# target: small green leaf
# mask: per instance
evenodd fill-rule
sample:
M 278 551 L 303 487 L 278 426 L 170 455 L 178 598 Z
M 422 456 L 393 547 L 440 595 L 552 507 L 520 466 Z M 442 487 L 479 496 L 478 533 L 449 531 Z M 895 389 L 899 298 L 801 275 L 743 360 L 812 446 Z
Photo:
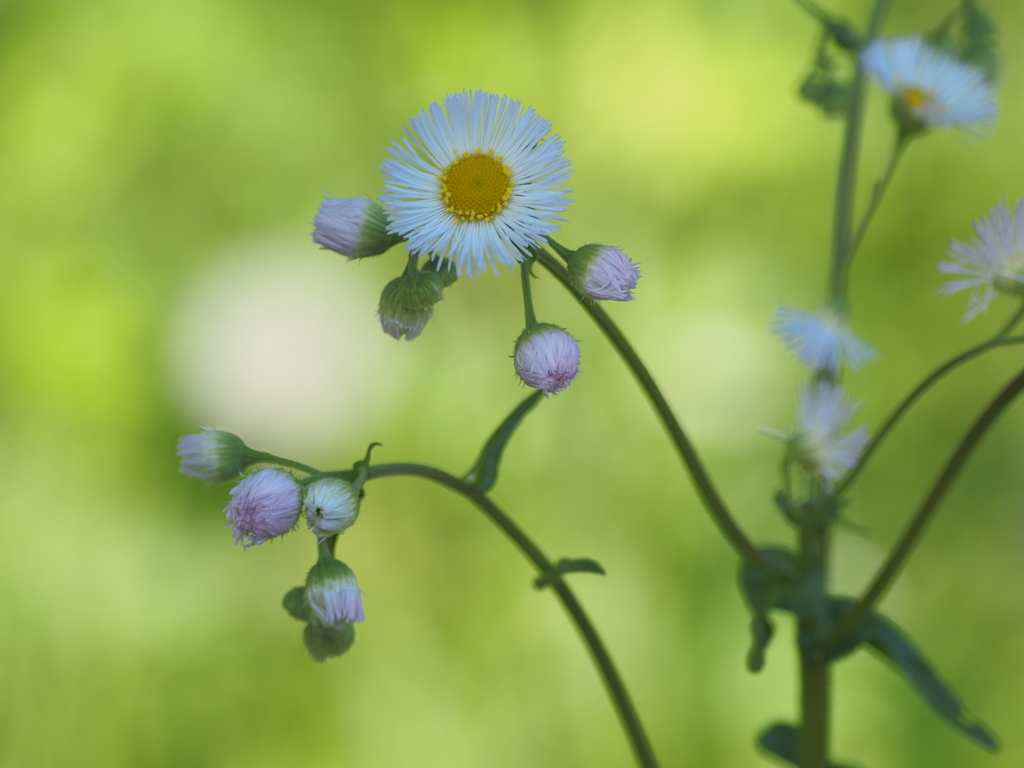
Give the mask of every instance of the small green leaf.
M 762 748 L 779 758 L 799 768 L 799 729 L 791 725 L 779 723 L 771 726 L 758 736 L 758 742 Z
M 830 36 L 827 32 L 822 38 L 815 53 L 815 59 L 810 72 L 800 86 L 800 96 L 818 107 L 829 117 L 841 116 L 846 113 L 853 93 L 852 82 L 849 76 L 843 76 L 839 74 L 837 65 L 829 49 Z
M 834 653 L 833 658 L 853 650 L 858 641 L 866 643 L 891 662 L 926 702 L 941 716 L 951 723 L 964 734 L 986 748 L 993 751 L 998 750 L 998 742 L 985 726 L 972 716 L 949 686 L 943 682 L 921 653 L 894 623 L 876 613 L 872 613 L 864 620 L 848 642 Z M 849 600 L 833 600 L 832 613 L 837 618 L 850 609 L 853 603 Z
M 1000 63 L 996 40 L 998 28 L 991 16 L 981 8 L 975 0 L 962 0 L 958 8 L 950 14 L 933 30 L 927 34 L 925 39 L 933 46 L 944 50 L 960 60 L 980 68 L 991 83 L 999 75 Z
M 562 576 L 569 573 L 581 572 L 605 575 L 606 571 L 599 563 L 591 559 L 583 558 L 574 559 L 562 558 L 549 569 L 534 580 L 534 588 L 541 589 L 549 586 Z
M 768 573 L 750 563 L 743 562 L 740 572 L 740 587 L 754 615 L 751 624 L 752 644 L 747 657 L 747 667 L 751 672 L 761 671 L 765 662 L 765 652 L 772 635 L 772 627 L 768 619 L 768 612 L 778 605 L 795 582 L 794 575 L 797 570 L 797 559 L 794 553 L 783 548 L 769 547 L 760 550 L 768 562 L 775 568 L 775 572 Z
M 765 652 L 773 634 L 773 625 L 764 615 L 755 615 L 751 621 L 751 633 L 753 640 L 747 658 L 747 669 L 751 672 L 758 672 L 763 669 L 765 661 Z
M 486 492 L 493 487 L 497 479 L 498 467 L 504 449 L 518 425 L 543 396 L 543 392 L 538 390 L 526 398 L 499 426 L 485 444 L 473 468 L 462 479 L 481 492 Z
M 981 68 L 991 82 L 997 77 L 1000 65 L 996 42 L 997 26 L 992 18 L 973 0 L 966 0 L 962 3 L 963 25 L 962 59 Z
M 799 749 L 800 729 L 794 726 L 780 723 L 769 727 L 758 738 L 758 742 L 762 748 L 790 764 L 799 768 Z M 841 765 L 833 765 L 829 768 L 849 768 Z

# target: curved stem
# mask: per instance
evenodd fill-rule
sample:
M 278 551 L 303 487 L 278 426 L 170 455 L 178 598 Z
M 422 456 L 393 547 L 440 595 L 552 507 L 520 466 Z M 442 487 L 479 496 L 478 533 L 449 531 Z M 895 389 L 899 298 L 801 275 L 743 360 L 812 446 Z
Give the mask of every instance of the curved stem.
M 969 430 L 944 468 L 869 588 L 854 607 L 844 616 L 832 634 L 833 642 L 841 639 L 855 628 L 882 596 L 908 556 L 952 483 L 981 439 L 998 417 L 1024 388 L 1024 369 L 997 395 Z
M 873 189 L 871 198 L 859 224 L 849 244 L 848 250 L 845 261 L 845 267 L 847 271 L 855 255 L 890 182 L 908 141 L 907 137 L 902 135 L 897 139 L 884 174 L 876 183 Z
M 533 261 L 529 259 L 520 266 L 522 290 L 524 303 L 525 323 L 525 329 L 529 330 L 533 326 L 537 324 L 537 320 L 533 304 L 530 280 L 531 278 L 530 271 Z
M 312 475 L 320 473 L 314 468 L 299 462 L 262 451 L 253 451 L 248 454 L 247 458 L 253 463 L 269 463 L 292 468 Z
M 645 768 L 658 768 L 656 758 L 624 683 L 600 637 L 575 595 L 560 575 L 553 575 L 550 583 L 585 643 L 598 670 L 629 739 L 639 765 Z M 391 476 L 416 476 L 432 480 L 462 495 L 470 501 L 506 534 L 542 575 L 552 574 L 552 563 L 529 537 L 495 504 L 485 495 L 472 486 L 456 477 L 434 467 L 410 463 L 396 463 L 369 467 L 368 480 Z
M 618 352 L 639 383 L 662 422 L 685 465 L 704 505 L 726 539 L 743 558 L 766 572 L 774 572 L 773 567 L 739 527 L 717 491 L 692 445 L 657 384 L 628 341 L 608 315 L 595 303 L 582 297 L 572 285 L 565 269 L 547 252 L 541 251 L 538 255 L 538 261 L 554 275 L 578 300 L 583 308 L 598 325 Z
M 881 443 L 902 417 L 923 394 L 947 374 L 971 359 L 991 349 L 1002 346 L 1024 343 L 1024 336 L 1010 337 L 1001 334 L 988 341 L 964 352 L 941 365 L 927 377 L 902 401 L 881 426 L 873 438 L 868 444 L 857 462 L 823 502 L 822 507 L 841 497 L 861 472 L 869 459 Z M 1019 311 L 1014 320 L 1003 332 L 1010 329 L 1021 316 Z

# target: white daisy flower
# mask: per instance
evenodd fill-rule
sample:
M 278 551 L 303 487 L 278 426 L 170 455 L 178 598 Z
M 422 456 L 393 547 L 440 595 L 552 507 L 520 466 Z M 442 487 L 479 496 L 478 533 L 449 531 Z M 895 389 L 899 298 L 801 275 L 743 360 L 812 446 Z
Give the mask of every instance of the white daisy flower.
M 945 52 L 930 46 L 918 35 L 872 41 L 861 52 L 861 63 L 868 75 L 892 95 L 898 107 L 921 128 L 942 127 L 978 127 L 993 121 L 997 110 L 992 86 L 980 68 L 962 62 Z
M 557 135 L 548 136 L 552 125 L 516 100 L 479 91 L 451 94 L 410 120 L 404 140 L 393 144 L 382 166 L 385 192 L 380 198 L 389 219 L 388 230 L 405 238 L 412 253 L 425 253 L 434 259 L 451 258 L 458 274 L 472 277 L 499 264 L 513 266 L 556 230 L 569 203 L 567 181 L 571 171 L 569 161 L 562 156 L 563 143 Z
M 941 273 L 967 276 L 942 283 L 938 292 L 947 295 L 963 290 L 971 289 L 967 312 L 962 320 L 965 322 L 985 311 L 999 292 L 1024 297 L 1024 199 L 1021 199 L 1012 213 L 1004 200 L 986 216 L 976 220 L 974 226 L 977 237 L 967 244 L 953 239 L 947 255 L 953 260 L 939 263 L 938 268 Z
M 827 372 L 834 376 L 838 375 L 843 364 L 848 363 L 854 370 L 858 370 L 867 362 L 877 356 L 875 349 L 864 342 L 851 331 L 842 317 L 827 308 L 814 312 L 784 307 L 777 310 L 772 329 L 803 364 L 816 373 Z
M 840 434 L 857 409 L 846 397 L 841 387 L 824 382 L 801 386 L 796 428 L 790 432 L 766 430 L 766 434 L 788 442 L 789 459 L 805 470 L 824 479 L 826 487 L 855 465 L 868 441 L 867 431 L 863 426 L 845 434 Z

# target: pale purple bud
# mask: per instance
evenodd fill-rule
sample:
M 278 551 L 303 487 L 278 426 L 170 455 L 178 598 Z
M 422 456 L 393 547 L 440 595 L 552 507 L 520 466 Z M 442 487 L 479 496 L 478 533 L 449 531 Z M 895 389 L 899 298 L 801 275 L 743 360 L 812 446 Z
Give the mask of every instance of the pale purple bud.
M 579 371 L 580 351 L 577 341 L 565 330 L 552 324 L 538 323 L 525 330 L 516 343 L 514 353 L 515 370 L 520 379 L 529 386 L 543 391 L 547 394 L 555 394 L 564 390 L 570 385 Z
M 265 468 L 244 478 L 231 492 L 232 498 L 225 510 L 229 526 L 233 526 L 233 539 L 244 547 L 260 544 L 290 531 L 297 522 L 300 504 L 300 488 L 293 476 L 286 471 L 274 468 Z
M 359 494 L 351 483 L 339 478 L 329 477 L 315 480 L 307 487 L 303 503 L 303 507 L 308 527 L 321 539 L 343 532 L 355 522 L 359 512 Z
M 201 433 L 182 436 L 178 442 L 178 454 L 180 458 L 180 472 L 198 479 L 213 482 L 222 482 L 237 478 L 248 463 L 245 457 L 247 449 L 243 441 L 234 434 L 224 431 L 212 429 L 204 429 Z
M 403 239 L 387 232 L 387 217 L 379 203 L 367 197 L 348 198 L 324 198 L 314 222 L 313 241 L 324 247 L 352 258 L 380 255 Z
M 639 265 L 631 261 L 622 250 L 610 246 L 591 244 L 582 247 L 573 253 L 569 261 L 569 273 L 576 287 L 589 298 L 596 300 L 630 301 L 634 298 L 632 294 L 640 277 Z
M 360 591 L 354 574 L 348 566 L 332 557 L 322 557 L 309 572 L 306 583 L 306 594 L 310 606 L 319 621 L 326 627 L 340 628 L 346 624 L 365 621 L 365 617 Z

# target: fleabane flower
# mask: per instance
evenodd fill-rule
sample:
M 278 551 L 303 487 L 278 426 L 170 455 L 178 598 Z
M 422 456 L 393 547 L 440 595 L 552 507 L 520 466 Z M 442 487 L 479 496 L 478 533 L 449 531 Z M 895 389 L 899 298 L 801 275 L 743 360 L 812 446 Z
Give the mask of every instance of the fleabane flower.
M 412 253 L 451 259 L 458 275 L 474 276 L 499 264 L 511 266 L 521 261 L 556 230 L 568 205 L 566 182 L 571 172 L 569 161 L 562 156 L 563 143 L 557 135 L 549 135 L 552 126 L 531 108 L 523 108 L 519 101 L 477 90 L 451 94 L 411 119 L 404 139 L 392 145 L 382 167 L 385 192 L 380 199 L 389 220 L 388 230 L 406 239 Z
M 354 574 L 348 565 L 329 556 L 322 556 L 309 572 L 306 581 L 306 594 L 309 605 L 318 620 L 325 626 L 337 629 L 351 623 L 364 621 L 365 617 L 360 591 Z
M 300 505 L 300 488 L 293 476 L 284 470 L 273 468 L 265 468 L 244 478 L 230 491 L 232 498 L 225 510 L 228 521 L 226 526 L 232 526 L 234 541 L 246 547 L 260 544 L 290 531 L 297 522 Z
M 516 342 L 513 356 L 516 373 L 523 382 L 529 386 L 544 391 L 546 395 L 555 394 L 564 390 L 570 385 L 579 371 L 580 351 L 577 341 L 565 330 L 552 324 L 538 323 L 525 330 Z
M 948 295 L 962 290 L 971 290 L 967 312 L 963 318 L 964 323 L 985 311 L 999 292 L 1024 298 L 1024 199 L 1020 199 L 1012 213 L 1004 200 L 987 215 L 973 222 L 976 238 L 967 243 L 953 240 L 947 254 L 951 260 L 938 263 L 939 272 L 965 276 L 942 283 L 938 292 Z
M 796 428 L 791 432 L 771 433 L 788 443 L 789 458 L 805 470 L 822 477 L 827 486 L 855 465 L 868 441 L 868 434 L 863 426 L 851 432 L 841 433 L 858 408 L 846 398 L 842 387 L 824 382 L 817 382 L 801 388 L 799 402 Z
M 997 109 L 992 87 L 982 69 L 958 60 L 949 54 L 926 44 L 920 35 L 873 40 L 860 53 L 861 64 L 869 76 L 892 95 L 897 116 L 905 135 L 928 128 L 947 127 L 978 128 L 990 123 L 995 117 Z
M 387 218 L 381 204 L 365 196 L 349 198 L 335 198 L 325 197 L 315 218 L 312 239 L 319 245 L 351 258 L 367 257 L 382 254 L 402 240 L 387 231 Z
M 246 457 L 247 447 L 239 437 L 226 431 L 205 428 L 201 433 L 182 436 L 178 442 L 178 454 L 180 458 L 180 472 L 198 479 L 213 482 L 222 482 L 237 478 L 247 464 Z
M 359 512 L 359 494 L 352 484 L 340 478 L 328 477 L 315 480 L 307 486 L 304 497 L 302 507 L 306 517 L 307 525 L 313 533 L 321 539 L 343 532 L 355 522 Z
M 875 349 L 864 342 L 851 331 L 842 317 L 832 310 L 824 309 L 815 312 L 784 307 L 777 310 L 772 329 L 805 366 L 815 373 L 827 372 L 834 376 L 838 375 L 842 366 L 848 363 L 854 370 L 858 370 L 867 362 L 877 356 Z
M 591 299 L 602 300 L 629 301 L 634 299 L 632 293 L 640 277 L 638 265 L 630 260 L 620 249 L 604 245 L 593 244 L 583 246 L 575 251 L 569 259 L 568 272 L 573 282 L 579 290 Z

